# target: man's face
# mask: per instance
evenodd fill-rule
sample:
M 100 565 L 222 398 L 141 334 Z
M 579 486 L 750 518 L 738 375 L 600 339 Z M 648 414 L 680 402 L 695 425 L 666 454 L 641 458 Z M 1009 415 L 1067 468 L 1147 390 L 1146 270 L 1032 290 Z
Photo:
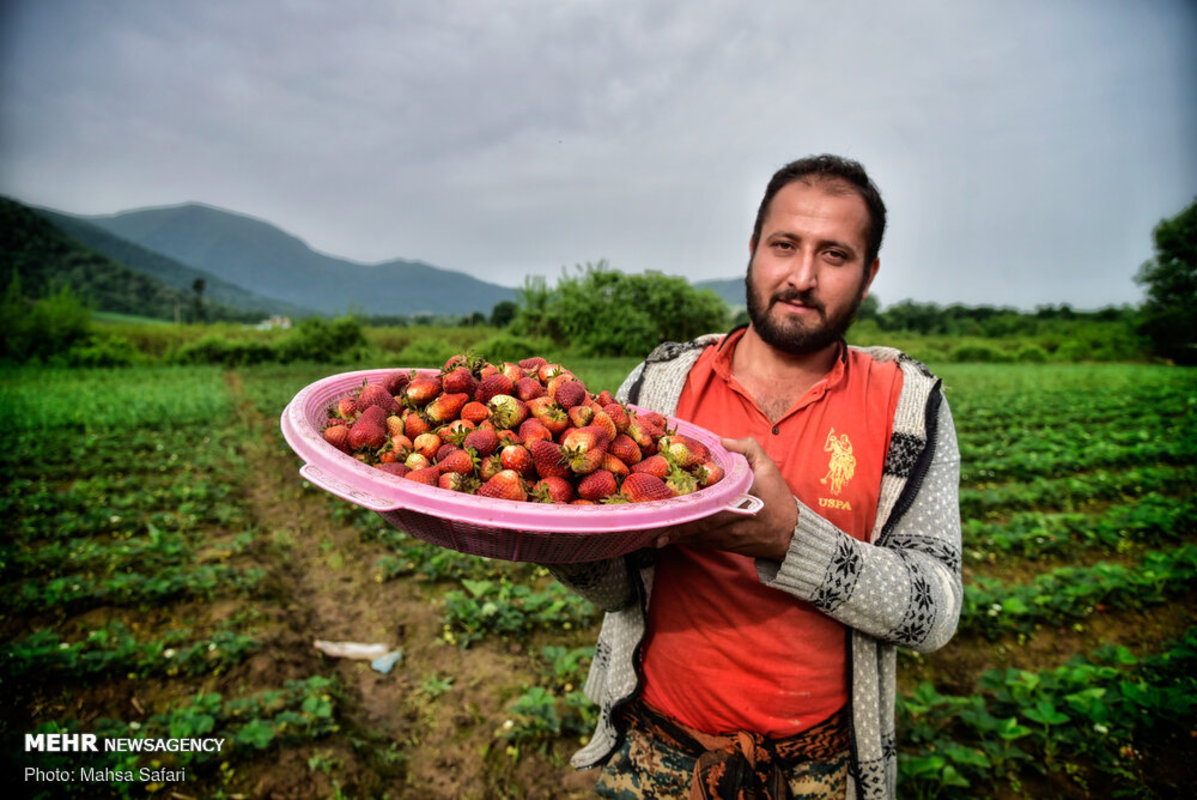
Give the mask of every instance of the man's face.
M 770 205 L 750 261 L 746 282 L 748 311 L 753 328 L 766 343 L 779 350 L 796 356 L 816 353 L 836 342 L 846 332 L 878 269 L 879 259 L 865 265 L 866 233 L 869 220 L 866 204 L 858 194 L 836 184 L 816 183 L 791 182 L 778 191 Z

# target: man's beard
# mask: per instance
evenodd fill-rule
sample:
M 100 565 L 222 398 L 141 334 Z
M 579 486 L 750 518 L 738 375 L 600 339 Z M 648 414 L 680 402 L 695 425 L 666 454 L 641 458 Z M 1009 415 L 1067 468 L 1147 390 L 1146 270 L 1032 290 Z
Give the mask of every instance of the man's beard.
M 764 302 L 754 290 L 752 282 L 752 266 L 750 262 L 745 281 L 748 314 L 754 329 L 763 341 L 778 350 L 793 355 L 801 356 L 819 352 L 842 339 L 852 323 L 864 296 L 865 286 L 863 282 L 852 303 L 837 314 L 828 317 L 825 305 L 814 297 L 812 293 L 791 288 L 775 293 Z M 796 315 L 782 321 L 770 316 L 769 311 L 776 302 L 789 302 L 796 300 L 816 311 L 823 320 L 814 326 L 805 325 Z

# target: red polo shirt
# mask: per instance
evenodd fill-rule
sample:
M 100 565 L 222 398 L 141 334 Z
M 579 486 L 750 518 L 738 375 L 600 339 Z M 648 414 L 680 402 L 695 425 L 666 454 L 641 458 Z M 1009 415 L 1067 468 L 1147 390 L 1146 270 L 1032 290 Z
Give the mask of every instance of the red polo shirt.
M 659 551 L 648 617 L 649 640 L 644 652 L 644 700 L 672 718 L 711 734 L 745 729 L 780 738 L 802 731 L 828 718 L 847 702 L 846 629 L 806 602 L 760 583 L 753 558 L 725 552 L 674 546 Z M 867 541 L 874 520 L 881 475 L 902 378 L 897 364 L 877 362 L 861 352 L 843 348 L 832 370 L 801 397 L 780 421 L 770 421 L 732 374 L 732 356 L 743 331 L 736 332 L 702 354 L 691 371 L 679 401 L 677 416 L 729 438 L 753 437 L 777 464 L 795 496 L 849 535 Z

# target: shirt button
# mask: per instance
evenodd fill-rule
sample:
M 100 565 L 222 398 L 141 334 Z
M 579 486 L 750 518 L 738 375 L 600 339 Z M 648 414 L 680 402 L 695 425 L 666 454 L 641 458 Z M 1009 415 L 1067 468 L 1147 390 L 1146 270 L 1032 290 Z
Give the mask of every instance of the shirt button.
M 780 431 L 778 426 L 774 425 L 772 428 L 772 432 L 774 435 L 778 435 Z

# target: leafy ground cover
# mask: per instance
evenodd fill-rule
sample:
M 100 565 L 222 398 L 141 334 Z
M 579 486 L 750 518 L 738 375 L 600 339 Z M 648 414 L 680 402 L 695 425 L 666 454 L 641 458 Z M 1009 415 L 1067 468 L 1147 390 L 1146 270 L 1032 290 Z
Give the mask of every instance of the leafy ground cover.
M 588 798 L 592 775 L 574 773 L 566 759 L 592 729 L 595 711 L 581 693 L 599 620 L 595 610 L 562 590 L 543 567 L 476 558 L 430 545 L 304 483 L 277 427 L 278 414 L 297 390 L 336 368 L 294 364 L 247 367 L 148 367 L 118 370 L 12 369 L 0 381 L 0 510 L 6 523 L 0 542 L 0 683 L 9 699 L 0 718 L 2 773 L 17 781 L 25 769 L 165 769 L 166 780 L 21 784 L 27 794 L 45 797 Z M 1197 508 L 1197 374 L 1153 365 L 950 365 L 942 368 L 964 455 L 966 606 L 957 638 L 936 654 L 900 658 L 900 796 L 951 798 L 1174 798 L 1197 779 L 1191 758 L 1197 656 Z M 25 753 L 23 735 L 34 732 L 88 732 L 131 738 L 218 736 L 229 742 L 221 753 Z M 315 640 L 382 643 L 402 655 L 389 674 L 315 650 Z M 622 358 L 570 362 L 591 387 L 614 389 L 632 363 Z

